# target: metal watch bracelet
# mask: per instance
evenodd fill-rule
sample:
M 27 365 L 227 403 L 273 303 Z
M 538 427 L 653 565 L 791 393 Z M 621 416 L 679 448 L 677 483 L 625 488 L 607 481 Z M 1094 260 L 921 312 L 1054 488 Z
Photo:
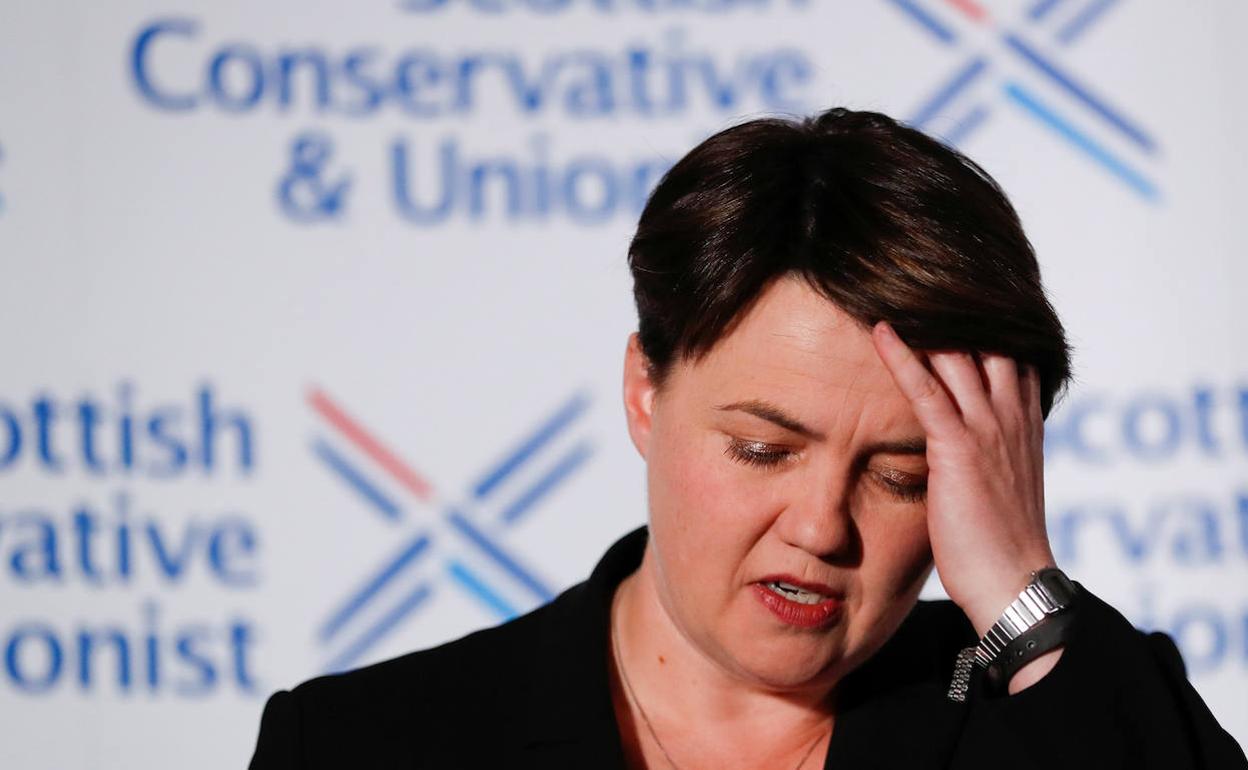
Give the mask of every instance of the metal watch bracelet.
M 1009 606 L 978 643 L 975 654 L 975 662 L 983 668 L 987 668 L 999 658 L 1010 643 L 1051 616 L 1068 608 L 1074 600 L 1077 588 L 1061 570 L 1054 567 L 1048 567 L 1032 573 L 1030 582 Z

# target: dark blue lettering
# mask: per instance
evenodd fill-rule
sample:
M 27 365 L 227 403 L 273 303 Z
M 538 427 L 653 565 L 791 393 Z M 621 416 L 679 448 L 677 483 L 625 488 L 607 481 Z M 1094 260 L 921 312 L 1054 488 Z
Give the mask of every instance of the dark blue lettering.
M 194 95 L 175 95 L 157 89 L 149 73 L 148 50 L 158 36 L 169 34 L 191 37 L 196 33 L 198 25 L 192 21 L 184 19 L 173 19 L 155 22 L 144 28 L 136 38 L 131 53 L 131 66 L 133 79 L 140 93 L 146 101 L 158 108 L 168 110 L 185 110 L 192 109 L 197 105 Z
M 256 681 L 249 671 L 248 656 L 250 645 L 254 641 L 252 625 L 245 621 L 237 621 L 231 625 L 230 636 L 236 683 L 243 692 L 256 692 Z
M 159 637 L 157 629 L 158 621 L 158 608 L 155 602 L 147 601 L 143 607 L 144 645 L 146 653 L 146 664 L 147 683 L 150 691 L 156 691 L 160 681 L 159 648 Z
M 87 690 L 95 681 L 92 672 L 93 651 L 97 642 L 101 640 L 112 644 L 115 650 L 117 681 L 120 690 L 128 692 L 131 684 L 131 665 L 129 641 L 120 629 L 110 628 L 98 631 L 81 630 L 78 635 L 79 655 L 78 676 L 80 687 Z
M 1220 454 L 1220 446 L 1214 431 L 1212 411 L 1215 405 L 1211 388 L 1198 386 L 1193 392 L 1193 402 L 1195 411 L 1196 435 L 1199 444 L 1206 454 L 1216 456 Z
M 36 424 L 37 451 L 43 466 L 47 471 L 58 472 L 62 470 L 62 460 L 57 457 L 52 445 L 52 427 L 56 417 L 55 405 L 49 396 L 41 396 L 33 401 L 33 412 Z
M 252 433 L 250 421 L 242 411 L 217 413 L 214 407 L 212 389 L 206 386 L 200 389 L 198 400 L 199 411 L 201 462 L 204 469 L 209 471 L 213 470 L 215 458 L 214 447 L 218 430 L 223 426 L 228 425 L 235 428 L 238 448 L 238 467 L 244 472 L 249 472 L 252 466 Z
M 508 213 L 513 219 L 522 213 L 521 184 L 518 171 L 514 162 L 503 159 L 495 161 L 482 161 L 471 166 L 468 171 L 469 202 L 468 207 L 469 214 L 472 219 L 480 219 L 487 213 L 486 198 L 487 184 L 491 176 L 502 181 Z
M 0 424 L 3 424 L 7 439 L 4 443 L 5 447 L 3 454 L 0 454 L 0 470 L 8 468 L 19 456 L 22 444 L 22 433 L 20 424 L 16 417 L 8 407 L 0 403 Z
M 133 416 L 131 406 L 131 384 L 123 381 L 118 387 L 118 405 L 119 413 L 118 430 L 120 467 L 126 470 L 132 469 L 134 464 Z
M 177 683 L 176 688 L 180 694 L 191 696 L 205 695 L 211 692 L 217 677 L 215 668 L 211 660 L 198 650 L 198 642 L 211 633 L 204 626 L 190 626 L 177 636 L 175 646 L 178 658 L 189 666 L 198 676 L 192 679 L 182 679 Z
M 120 492 L 115 496 L 116 517 L 116 554 L 117 576 L 123 582 L 128 582 L 132 574 L 131 565 L 131 529 L 128 515 L 129 507 L 129 499 L 127 493 Z
M 182 578 L 191 560 L 193 551 L 200 536 L 199 527 L 193 522 L 189 523 L 178 543 L 176 551 L 171 551 L 166 543 L 159 524 L 155 521 L 148 521 L 144 528 L 162 577 L 172 582 L 176 582 Z
M 578 64 L 581 77 L 575 80 L 565 89 L 565 107 L 570 115 L 577 117 L 595 117 L 611 114 L 616 108 L 611 67 L 601 56 L 584 52 L 579 52 L 568 57 L 568 61 Z
M 1145 395 L 1131 402 L 1124 412 L 1122 420 L 1123 434 L 1128 448 L 1140 459 L 1152 461 L 1168 458 L 1177 451 L 1182 434 L 1182 419 L 1175 405 L 1161 395 Z M 1159 415 L 1163 421 L 1164 432 L 1158 437 L 1146 439 L 1143 425 L 1144 419 L 1151 414 Z
M 1183 526 L 1172 539 L 1171 548 L 1175 563 L 1192 566 L 1216 562 L 1223 557 L 1223 550 L 1218 523 L 1217 513 L 1208 502 L 1192 498 L 1179 501 L 1174 506 L 1179 509 L 1170 511 L 1168 518 L 1172 521 L 1178 520 Z
M 324 53 L 314 49 L 286 52 L 278 55 L 278 102 L 283 111 L 287 111 L 293 103 L 294 80 L 298 71 L 309 71 L 312 77 L 315 95 L 315 104 L 319 111 L 323 111 L 330 106 L 330 82 L 329 65 Z
M 569 165 L 564 181 L 562 194 L 571 218 L 579 223 L 588 224 L 600 222 L 609 218 L 614 211 L 618 201 L 619 193 L 613 169 L 604 161 L 586 158 L 574 161 Z M 596 180 L 601 193 L 597 203 L 587 202 L 582 195 L 582 179 Z
M 154 411 L 148 421 L 147 431 L 152 443 L 165 451 L 166 459 L 164 463 L 152 462 L 149 466 L 149 471 L 154 477 L 171 477 L 179 474 L 186 466 L 188 458 L 188 451 L 183 441 L 167 432 L 167 424 L 181 422 L 181 410 L 174 408 L 167 408 Z
M 441 115 L 440 99 L 431 99 L 423 98 L 429 90 L 434 89 L 445 82 L 446 74 L 436 54 L 432 52 L 414 51 L 404 55 L 395 66 L 395 92 L 400 105 L 406 112 L 420 117 L 429 118 Z
M 53 631 L 46 626 L 31 624 L 19 628 L 11 635 L 5 650 L 5 664 L 10 679 L 18 688 L 30 693 L 43 693 L 55 685 L 59 677 L 62 665 L 62 652 L 60 644 Z M 34 675 L 23 665 L 21 649 L 29 640 L 42 641 L 46 652 L 47 663 L 42 675 Z
M 73 513 L 73 526 L 77 543 L 78 565 L 80 570 L 84 577 L 93 582 L 99 582 L 103 577 L 94 560 L 94 542 L 97 531 L 97 524 L 94 516 L 89 509 L 84 506 Z
M 347 115 L 360 116 L 374 112 L 383 101 L 386 90 L 384 85 L 368 74 L 367 68 L 372 62 L 378 52 L 373 48 L 356 49 L 346 57 L 343 63 L 343 75 L 346 82 L 362 95 L 362 101 L 346 104 L 342 109 Z
M 1104 513 L 1117 542 L 1128 561 L 1139 563 L 1146 561 L 1155 550 L 1164 517 L 1164 512 L 1154 510 L 1148 515 L 1147 520 L 1138 532 L 1133 530 L 1130 516 L 1122 509 L 1109 509 Z
M 220 582 L 233 587 L 242 587 L 254 585 L 256 580 L 253 558 L 256 550 L 256 538 L 255 531 L 247 521 L 240 519 L 227 519 L 217 525 L 210 536 L 208 546 L 209 564 Z
M 259 54 L 249 46 L 235 45 L 222 48 L 212 59 L 209 66 L 209 82 L 210 90 L 218 104 L 227 111 L 240 112 L 252 109 L 259 101 L 264 91 L 264 74 L 263 67 Z M 229 87 L 227 69 L 241 72 L 243 89 L 236 93 L 232 92 Z
M 1045 456 L 1053 456 L 1064 449 L 1070 449 L 1081 461 L 1093 464 L 1108 464 L 1110 460 L 1110 452 L 1103 446 L 1094 446 L 1089 440 L 1089 431 L 1087 424 L 1094 416 L 1103 414 L 1107 411 L 1104 399 L 1098 396 L 1091 396 L 1075 402 L 1061 410 L 1061 423 L 1053 420 L 1046 427 Z
M 808 107 L 805 101 L 795 94 L 791 93 L 790 89 L 808 85 L 813 75 L 813 68 L 807 57 L 799 51 L 781 51 L 760 62 L 759 69 L 760 96 L 768 108 L 796 112 L 806 111 Z
M 56 528 L 46 515 L 33 513 L 18 515 L 15 523 L 19 529 L 27 530 L 30 537 L 12 547 L 10 562 L 12 573 L 17 579 L 28 582 L 39 580 L 60 580 L 62 576 Z
M 434 225 L 445 221 L 450 215 L 456 192 L 455 187 L 458 166 L 455 143 L 448 139 L 442 143 L 439 154 L 441 173 L 440 197 L 435 204 L 426 207 L 416 201 L 410 190 L 408 148 L 406 140 L 401 138 L 394 141 L 391 148 L 391 162 L 394 198 L 398 211 L 406 220 L 419 225 Z
M 99 423 L 100 415 L 97 405 L 85 397 L 78 405 L 78 413 L 80 428 L 81 454 L 83 461 L 88 469 L 95 473 L 104 473 L 107 469 L 98 457 L 95 441 L 95 429 Z

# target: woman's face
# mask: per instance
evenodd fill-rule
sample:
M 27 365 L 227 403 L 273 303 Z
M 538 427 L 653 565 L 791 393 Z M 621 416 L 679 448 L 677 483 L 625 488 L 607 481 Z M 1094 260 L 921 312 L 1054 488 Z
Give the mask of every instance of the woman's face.
M 634 337 L 626 360 L 625 393 L 630 432 L 647 465 L 650 527 L 654 577 L 662 607 L 685 638 L 732 675 L 778 691 L 830 685 L 875 652 L 895 630 L 916 599 L 932 564 L 923 499 L 927 472 L 921 426 L 874 349 L 868 332 L 798 278 L 784 278 L 772 284 L 734 328 L 698 363 L 676 362 L 661 392 L 653 391 Z M 817 604 L 795 603 L 783 589 L 764 585 L 784 578 L 819 586 L 827 598 L 798 595 Z

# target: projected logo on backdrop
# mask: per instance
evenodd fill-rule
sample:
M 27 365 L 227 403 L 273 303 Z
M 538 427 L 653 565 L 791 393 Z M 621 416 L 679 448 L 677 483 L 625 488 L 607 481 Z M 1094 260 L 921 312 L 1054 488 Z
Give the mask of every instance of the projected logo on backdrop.
M 507 529 L 537 512 L 549 495 L 587 462 L 594 452 L 590 440 L 576 435 L 577 426 L 589 405 L 587 394 L 575 394 L 551 414 L 545 415 L 532 431 L 480 475 L 457 502 L 436 495 L 432 484 L 321 390 L 312 389 L 307 401 L 331 432 L 331 438 L 313 438 L 311 453 L 382 522 L 406 526 L 408 531 L 401 545 L 381 558 L 377 566 L 335 604 L 317 631 L 317 641 L 330 657 L 326 671 L 339 671 L 351 667 L 427 602 L 444 583 L 463 593 L 501 621 L 554 598 L 554 589 L 506 543 Z
M 257 428 L 252 412 L 207 383 L 181 395 L 141 390 L 137 382 L 122 380 L 111 391 L 79 392 L 70 397 L 44 388 L 24 398 L 0 393 L 0 476 L 5 494 L 0 501 L 0 589 L 6 598 L 0 613 L 0 684 L 24 695 L 126 693 L 202 698 L 228 690 L 251 695 L 257 689 L 251 657 L 258 623 L 240 609 L 240 599 L 260 584 L 260 542 L 254 522 L 245 511 L 246 490 L 258 471 Z
M 935 90 L 908 122 L 921 129 L 938 119 L 947 119 L 953 127 L 939 132 L 954 145 L 962 142 L 990 117 L 993 102 L 1000 99 L 1039 124 L 1100 169 L 1150 202 L 1160 198 L 1156 184 L 1136 164 L 1136 159 L 1151 160 L 1158 155 L 1157 143 L 1145 130 L 1076 75 L 993 16 L 975 0 L 887 0 L 935 40 L 964 54 L 964 58 L 953 74 Z M 1058 5 L 1071 5 L 1057 0 L 1032 0 L 1023 21 L 1034 28 L 1050 28 L 1057 43 L 1064 46 L 1078 41 L 1114 4 L 1113 0 L 1084 0 L 1064 22 L 1054 25 Z M 1098 123 L 1114 140 L 1102 141 L 1068 114 L 1068 108 L 1075 108 L 1084 120 Z M 994 73 L 998 76 L 992 100 L 975 91 Z M 1060 102 L 1050 99 L 1033 81 L 1062 96 Z
M 1067 493 L 1048 502 L 1049 532 L 1058 563 L 1077 568 L 1117 564 L 1137 581 L 1133 597 L 1120 607 L 1138 626 L 1170 632 L 1181 648 L 1190 673 L 1207 674 L 1233 665 L 1248 666 L 1248 595 L 1240 575 L 1248 562 L 1248 488 L 1241 482 L 1244 458 L 1248 457 L 1248 386 L 1241 383 L 1195 383 L 1187 388 L 1091 393 L 1061 404 L 1046 421 L 1045 452 L 1048 467 L 1071 462 L 1100 474 L 1102 490 L 1089 495 Z M 1201 575 L 1225 582 L 1214 591 L 1175 587 L 1175 583 Z M 1141 483 L 1140 472 L 1162 480 Z
M 565 34 L 555 28 L 544 38 L 458 40 L 453 28 L 406 21 L 399 38 L 351 40 L 338 31 L 322 39 L 241 38 L 211 20 L 179 15 L 149 20 L 135 30 L 128 50 L 129 80 L 140 103 L 164 115 L 207 114 L 290 124 L 293 132 L 274 157 L 272 187 L 278 212 L 297 224 L 350 220 L 353 196 L 383 195 L 400 222 L 432 228 L 456 221 L 595 226 L 639 215 L 652 187 L 680 154 L 680 146 L 663 148 L 608 132 L 620 126 L 726 118 L 754 111 L 805 112 L 816 69 L 811 57 L 781 38 L 728 47 L 707 41 L 682 24 L 666 24 L 622 37 L 612 24 L 595 35 Z M 587 4 L 581 9 L 598 13 L 666 11 L 715 14 L 733 9 L 734 3 L 646 2 Z M 752 0 L 734 5 L 796 14 L 805 11 L 802 1 Z M 571 3 L 532 3 L 528 10 L 550 20 Z M 406 4 L 402 14 L 435 10 L 448 3 L 426 0 Z M 468 4 L 467 9 L 486 15 L 504 9 L 495 3 Z M 376 120 L 385 132 L 359 132 L 356 126 Z M 474 123 L 494 129 L 488 138 L 464 127 Z

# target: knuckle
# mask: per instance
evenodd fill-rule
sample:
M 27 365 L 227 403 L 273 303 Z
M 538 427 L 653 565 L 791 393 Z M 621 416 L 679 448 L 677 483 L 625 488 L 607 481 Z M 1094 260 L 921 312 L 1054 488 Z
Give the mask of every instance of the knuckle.
M 944 392 L 942 387 L 934 378 L 929 376 L 923 379 L 917 386 L 916 391 L 915 400 L 922 403 L 931 403 L 939 399 L 944 397 Z

